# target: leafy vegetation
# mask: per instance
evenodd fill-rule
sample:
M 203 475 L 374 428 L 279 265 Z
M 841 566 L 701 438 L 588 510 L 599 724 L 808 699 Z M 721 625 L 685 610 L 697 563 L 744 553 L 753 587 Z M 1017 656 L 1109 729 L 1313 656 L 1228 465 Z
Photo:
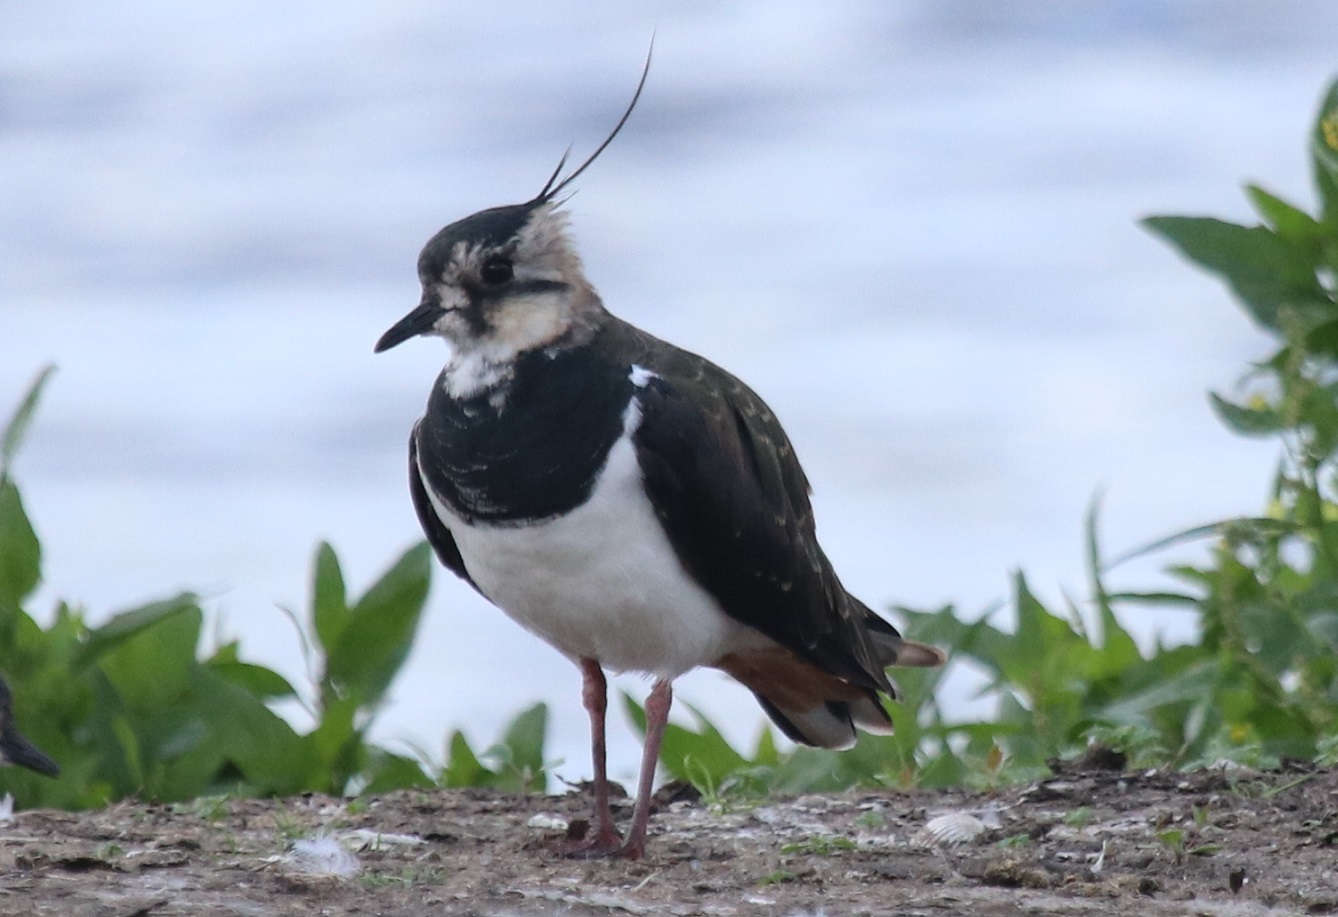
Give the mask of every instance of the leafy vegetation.
M 697 731 L 672 726 L 664 741 L 663 762 L 669 773 L 697 784 L 706 793 L 820 790 L 856 784 L 987 784 L 1037 775 L 1055 757 L 1080 755 L 1092 744 L 1117 749 L 1138 765 L 1200 766 L 1224 759 L 1264 766 L 1291 757 L 1330 763 L 1338 759 L 1338 383 L 1338 87 L 1335 82 L 1324 99 L 1309 142 L 1320 207 L 1314 216 L 1253 184 L 1246 189 L 1264 223 L 1245 227 L 1205 217 L 1151 217 L 1143 223 L 1197 265 L 1224 280 L 1251 318 L 1278 342 L 1278 350 L 1246 374 L 1243 397 L 1211 396 L 1213 408 L 1230 429 L 1244 436 L 1277 436 L 1284 446 L 1266 510 L 1260 517 L 1228 520 L 1160 539 L 1139 554 L 1193 539 L 1212 538 L 1209 562 L 1170 569 L 1178 588 L 1141 592 L 1112 592 L 1098 543 L 1096 507 L 1089 516 L 1087 530 L 1091 599 L 1084 607 L 1046 608 L 1020 573 L 1014 578 L 1008 627 L 995 624 L 996 614 L 969 621 L 951 606 L 930 612 L 899 608 L 910 636 L 949 648 L 954 659 L 984 672 L 995 713 L 983 722 L 947 721 L 935 697 L 942 672 L 898 672 L 906 702 L 891 709 L 898 733 L 890 737 L 863 736 L 854 750 L 843 754 L 803 748 L 782 756 L 764 731 L 751 758 L 732 748 L 700 714 Z M 1197 642 L 1142 651 L 1121 622 L 1119 609 L 1148 604 L 1193 613 L 1199 625 Z
M 477 756 L 460 730 L 453 731 L 448 741 L 448 761 L 439 778 L 441 785 L 449 787 L 469 787 L 486 786 L 513 792 L 543 791 L 547 784 L 547 765 L 543 756 L 548 714 L 546 704 L 539 703 L 519 714 L 506 728 L 500 740 Z
M 371 744 L 366 737 L 390 685 L 408 655 L 428 593 L 432 560 L 425 542 L 406 551 L 361 597 L 349 597 L 338 557 L 330 545 L 321 543 L 314 554 L 311 603 L 305 621 L 289 614 L 300 636 L 312 684 L 302 693 L 275 671 L 244 660 L 236 639 L 202 651 L 205 612 L 196 596 L 184 593 L 114 614 L 103 623 L 91 626 L 83 609 L 61 602 L 45 629 L 23 607 L 41 581 L 41 547 L 12 474 L 12 465 L 52 370 L 40 372 L 0 435 L 0 669 L 14 685 L 16 716 L 28 736 L 61 764 L 61 777 L 53 781 L 17 768 L 0 768 L 0 789 L 14 791 L 27 806 L 90 807 L 133 795 L 162 801 L 318 792 L 341 794 L 435 785 L 485 785 L 514 790 L 544 788 L 546 777 L 542 755 L 548 711 L 540 704 L 517 717 L 498 742 L 477 757 L 461 733 L 451 735 L 446 765 L 434 769 L 425 753 L 411 758 Z M 303 733 L 273 711 L 275 704 L 296 700 L 311 723 Z
M 1249 370 L 1235 396 L 1211 395 L 1213 410 L 1237 434 L 1279 438 L 1283 449 L 1265 510 L 1259 517 L 1228 520 L 1159 539 L 1139 553 L 1154 552 L 1190 539 L 1212 539 L 1207 561 L 1172 567 L 1173 589 L 1113 592 L 1099 545 L 1096 507 L 1087 518 L 1090 600 L 1048 609 L 1020 573 L 1013 580 L 1008 627 L 995 623 L 996 614 L 969 621 L 951 606 L 931 611 L 898 609 L 911 636 L 949 648 L 955 660 L 983 671 L 994 714 L 978 722 L 951 722 L 936 701 L 943 671 L 901 671 L 903 703 L 892 706 L 895 736 L 866 736 L 848 753 L 803 748 L 783 753 L 765 726 L 750 754 L 736 749 L 695 709 L 695 729 L 671 723 L 663 739 L 662 764 L 669 775 L 692 782 L 715 807 L 765 795 L 838 789 L 856 784 L 909 785 L 993 784 L 1039 774 L 1053 757 L 1078 755 L 1095 745 L 1117 750 L 1138 765 L 1199 766 L 1226 759 L 1266 766 L 1289 757 L 1338 762 L 1338 88 L 1336 82 L 1325 97 L 1309 143 L 1320 207 L 1314 215 L 1252 184 L 1246 189 L 1263 222 L 1246 227 L 1204 217 L 1152 216 L 1143 225 L 1225 282 L 1252 320 L 1276 340 L 1277 351 Z M 60 603 L 48 627 L 41 627 L 23 607 L 41 580 L 41 548 L 12 475 L 12 466 L 50 371 L 40 374 L 0 436 L 0 669 L 14 682 L 17 715 L 31 738 L 62 764 L 62 777 L 54 782 L 13 768 L 0 770 L 0 789 L 13 789 L 26 805 L 89 807 L 130 795 L 161 800 L 199 799 L 213 812 L 232 794 L 349 793 L 413 786 L 490 786 L 523 792 L 546 786 L 546 708 L 541 704 L 519 714 L 496 744 L 477 755 L 459 731 L 449 736 L 445 765 L 391 753 L 366 740 L 379 706 L 409 652 L 428 590 L 432 557 L 423 543 L 407 551 L 362 596 L 350 598 L 334 548 L 322 543 L 315 553 L 309 614 L 296 625 L 305 648 L 312 684 L 301 692 L 271 669 L 244 661 L 237 641 L 206 649 L 200 638 L 205 612 L 194 595 L 181 594 L 118 613 L 94 627 L 81 608 Z M 1187 645 L 1140 648 L 1121 622 L 1121 609 L 1151 604 L 1194 614 L 1199 638 Z M 300 701 L 311 724 L 303 733 L 273 711 L 275 703 Z M 1161 841 L 1180 858 L 1187 850 L 1183 837 L 1168 832 Z M 627 713 L 644 729 L 644 710 L 625 696 Z
M 386 689 L 407 654 L 428 591 L 430 558 L 422 544 L 406 552 L 362 597 L 350 602 L 333 548 L 323 545 L 317 550 L 311 618 L 301 629 L 316 683 L 315 697 L 307 701 L 277 672 L 242 660 L 238 642 L 229 641 L 199 656 L 205 614 L 196 595 L 180 594 L 115 614 L 99 626 L 90 625 L 83 609 L 60 603 L 49 626 L 42 629 L 22 605 L 40 582 L 41 549 L 11 474 L 12 463 L 50 372 L 40 374 L 5 429 L 0 452 L 0 667 L 15 686 L 16 714 L 29 736 L 62 764 L 62 776 L 54 782 L 11 767 L 0 778 L 25 804 L 83 808 L 134 794 L 157 800 L 180 800 L 221 793 L 272 794 L 431 784 L 418 762 L 369 745 L 364 738 Z M 270 708 L 289 698 L 305 702 L 314 726 L 302 734 Z

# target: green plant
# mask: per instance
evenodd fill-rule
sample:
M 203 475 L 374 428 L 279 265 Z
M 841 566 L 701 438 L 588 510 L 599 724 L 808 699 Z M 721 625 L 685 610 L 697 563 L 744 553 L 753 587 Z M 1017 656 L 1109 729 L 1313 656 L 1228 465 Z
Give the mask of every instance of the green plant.
M 1091 810 L 1086 806 L 1081 806 L 1068 812 L 1062 818 L 1063 823 L 1068 826 L 1078 828 L 1083 828 L 1092 822 L 1093 818 Z
M 763 727 L 751 759 L 735 749 L 696 707 L 685 705 L 697 721 L 699 732 L 671 723 L 667 725 L 661 748 L 660 762 L 671 776 L 691 783 L 711 805 L 719 809 L 724 807 L 727 798 L 757 798 L 766 795 L 766 785 L 773 775 L 773 769 L 780 759 L 770 730 Z M 644 734 L 646 721 L 644 708 L 629 695 L 623 692 L 624 706 L 634 725 Z
M 1278 341 L 1279 348 L 1245 377 L 1243 399 L 1212 395 L 1213 408 L 1230 428 L 1245 436 L 1276 436 L 1284 445 L 1267 514 L 1261 518 L 1232 520 L 1209 528 L 1216 539 L 1211 564 L 1175 568 L 1201 621 L 1201 655 L 1192 674 L 1200 695 L 1187 707 L 1182 740 L 1190 756 L 1216 742 L 1237 747 L 1264 764 L 1284 756 L 1312 758 L 1321 753 L 1320 740 L 1338 727 L 1338 491 L 1338 83 L 1332 85 L 1323 100 L 1309 143 L 1320 208 L 1314 216 L 1255 185 L 1246 190 L 1264 222 L 1246 227 L 1204 217 L 1152 217 L 1144 222 L 1199 266 L 1223 279 L 1253 321 Z
M 371 793 L 409 786 L 424 786 L 431 782 L 414 759 L 394 754 L 366 742 L 366 734 L 390 684 L 407 657 L 427 597 L 432 563 L 430 548 L 423 542 L 410 549 L 356 601 L 349 601 L 338 557 L 326 542 L 318 546 L 314 564 L 310 628 L 298 630 L 315 638 L 303 640 L 309 667 L 318 670 L 316 704 L 310 709 L 317 726 L 305 738 L 320 767 L 321 791 L 340 794 L 352 788 Z
M 478 754 L 473 751 L 463 733 L 456 729 L 447 741 L 447 762 L 439 776 L 440 784 L 449 787 L 487 786 L 513 792 L 527 792 L 542 791 L 547 785 L 548 766 L 543 757 L 548 715 L 547 705 L 539 703 L 519 714 L 507 727 L 500 740 Z
M 1186 853 L 1185 840 L 1185 832 L 1180 829 L 1168 829 L 1157 832 L 1156 837 L 1159 843 L 1171 853 L 1177 865 L 1181 864 Z
M 0 789 L 11 791 L 26 805 L 81 808 L 133 795 L 167 801 L 222 794 L 261 795 L 317 791 L 333 793 L 431 783 L 417 762 L 370 745 L 364 737 L 389 684 L 406 655 L 427 594 L 431 560 L 426 545 L 413 547 L 357 601 L 348 601 L 334 551 L 323 544 L 317 553 L 311 623 L 301 629 L 311 649 L 309 660 L 318 672 L 312 731 L 302 734 L 269 707 L 274 702 L 301 698 L 290 682 L 271 670 L 245 661 L 235 640 L 201 654 L 205 613 L 196 595 L 184 593 L 114 614 L 98 625 L 90 624 L 83 609 L 61 602 L 44 628 L 23 606 L 41 579 L 41 547 L 12 474 L 13 463 L 52 370 L 39 373 L 0 436 L 0 666 L 14 690 L 16 716 L 30 736 L 62 765 L 62 776 L 54 782 L 15 768 L 0 769 Z
M 993 784 L 1039 775 L 1053 757 L 1076 757 L 1095 744 L 1124 753 L 1133 765 L 1203 766 L 1223 760 L 1268 767 L 1289 756 L 1333 761 L 1338 719 L 1338 87 L 1336 82 L 1324 98 L 1309 141 L 1320 208 L 1314 216 L 1254 185 L 1246 188 L 1264 223 L 1244 227 L 1205 217 L 1150 217 L 1143 223 L 1200 266 L 1224 279 L 1253 320 L 1279 341 L 1279 350 L 1248 373 L 1242 399 L 1212 395 L 1213 408 L 1230 428 L 1244 436 L 1278 436 L 1285 447 L 1264 516 L 1229 520 L 1161 538 L 1134 554 L 1152 553 L 1191 539 L 1215 539 L 1208 563 L 1172 567 L 1177 589 L 1113 591 L 1098 543 L 1096 502 L 1087 516 L 1087 547 L 1091 601 L 1054 610 L 1040 601 L 1021 572 L 1014 577 L 1008 625 L 996 624 L 994 612 L 968 622 L 951 606 L 931 612 L 899 609 L 909 636 L 950 648 L 952 658 L 985 673 L 984 694 L 996 703 L 988 722 L 963 724 L 946 721 L 933 695 L 941 673 L 901 672 L 906 702 L 891 707 L 898 734 L 890 738 L 862 737 L 854 750 L 840 754 L 809 749 L 779 755 L 766 732 L 751 759 L 731 748 L 700 713 L 696 732 L 671 725 L 661 756 L 667 771 L 710 789 L 724 787 L 740 773 L 782 792 L 821 790 L 857 784 Z M 1175 607 L 1198 617 L 1200 640 L 1181 646 L 1154 645 L 1144 653 L 1120 621 L 1120 610 L 1132 606 Z
M 855 827 L 862 828 L 868 830 L 875 830 L 885 828 L 887 824 L 887 820 L 881 811 L 871 809 L 865 812 L 856 818 L 853 823 Z
M 1044 606 L 1021 573 L 1014 576 L 1012 608 L 1015 617 L 1011 630 L 993 624 L 989 615 L 973 622 L 963 621 L 951 607 L 928 614 L 901 608 L 910 633 L 918 639 L 949 646 L 955 660 L 972 663 L 987 676 L 984 692 L 996 699 L 995 717 L 974 729 L 974 773 L 997 782 L 1029 778 L 1045 773 L 1049 759 L 1080 752 L 1090 731 L 1100 723 L 1125 725 L 1107 715 L 1111 707 L 1176 674 L 1177 660 L 1161 652 L 1146 660 L 1118 617 L 1100 573 L 1095 503 L 1087 522 L 1089 564 L 1093 583 L 1095 625 L 1088 625 L 1082 611 L 1071 602 L 1063 617 Z M 1134 720 L 1140 721 L 1146 711 L 1140 708 Z

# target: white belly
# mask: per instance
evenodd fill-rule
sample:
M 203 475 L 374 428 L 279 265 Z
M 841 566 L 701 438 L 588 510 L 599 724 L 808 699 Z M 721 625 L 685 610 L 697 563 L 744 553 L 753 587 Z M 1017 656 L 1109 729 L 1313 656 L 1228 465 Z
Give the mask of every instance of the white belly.
M 681 566 L 645 493 L 630 434 L 639 419 L 634 400 L 624 424 L 624 435 L 614 444 L 589 500 L 563 517 L 527 526 L 467 525 L 427 489 L 435 511 L 452 532 L 470 576 L 484 594 L 516 621 L 573 659 L 592 658 L 613 671 L 639 671 L 670 679 L 696 666 L 712 663 L 754 634 L 751 629 L 729 618 Z

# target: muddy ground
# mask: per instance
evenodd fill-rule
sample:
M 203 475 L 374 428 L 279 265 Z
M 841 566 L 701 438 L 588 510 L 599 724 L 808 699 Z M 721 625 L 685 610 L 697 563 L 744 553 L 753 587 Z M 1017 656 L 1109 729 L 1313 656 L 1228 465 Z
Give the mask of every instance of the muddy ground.
M 1214 771 L 1187 774 L 1076 769 L 1035 784 L 989 792 L 862 792 L 781 800 L 720 810 L 692 800 L 668 801 L 653 819 L 648 857 L 637 863 L 564 859 L 553 850 L 565 831 L 578 832 L 588 804 L 584 797 L 507 796 L 485 791 L 405 791 L 357 802 L 318 797 L 271 800 L 211 799 L 170 806 L 127 802 L 94 812 L 28 811 L 0 824 L 0 914 L 116 917 L 186 915 L 711 915 L 843 915 L 1164 914 L 1229 915 L 1338 913 L 1338 770 Z

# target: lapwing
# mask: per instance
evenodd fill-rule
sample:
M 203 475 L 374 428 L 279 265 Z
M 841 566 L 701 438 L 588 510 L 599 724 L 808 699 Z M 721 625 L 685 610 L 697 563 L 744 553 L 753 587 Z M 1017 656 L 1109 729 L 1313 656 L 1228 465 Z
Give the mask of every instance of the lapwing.
M 23 736 L 18 730 L 14 720 L 11 693 L 4 680 L 0 678 L 0 763 L 21 766 L 53 778 L 59 775 L 58 765 Z
M 676 677 L 701 665 L 721 669 L 750 689 L 779 730 L 797 743 L 828 748 L 853 746 L 857 727 L 884 734 L 893 727 L 881 698 L 897 696 L 886 666 L 939 666 L 943 652 L 909 640 L 845 589 L 817 541 L 807 478 L 779 421 L 759 396 L 727 371 L 611 315 L 585 274 L 560 196 L 603 152 L 626 123 L 645 85 L 649 61 L 631 102 L 611 133 L 584 162 L 564 176 L 565 156 L 538 194 L 524 203 L 482 210 L 447 226 L 429 240 L 417 261 L 422 301 L 377 341 L 377 353 L 424 334 L 446 339 L 450 355 L 409 438 L 409 481 L 417 516 L 440 561 L 505 613 L 576 663 L 583 673 L 583 701 L 591 722 L 595 809 L 591 830 L 572 852 L 640 858 L 644 853 L 653 778 Z M 636 800 L 626 837 L 620 837 L 611 815 L 605 759 L 606 671 L 648 673 L 654 680 L 646 702 L 645 740 Z

